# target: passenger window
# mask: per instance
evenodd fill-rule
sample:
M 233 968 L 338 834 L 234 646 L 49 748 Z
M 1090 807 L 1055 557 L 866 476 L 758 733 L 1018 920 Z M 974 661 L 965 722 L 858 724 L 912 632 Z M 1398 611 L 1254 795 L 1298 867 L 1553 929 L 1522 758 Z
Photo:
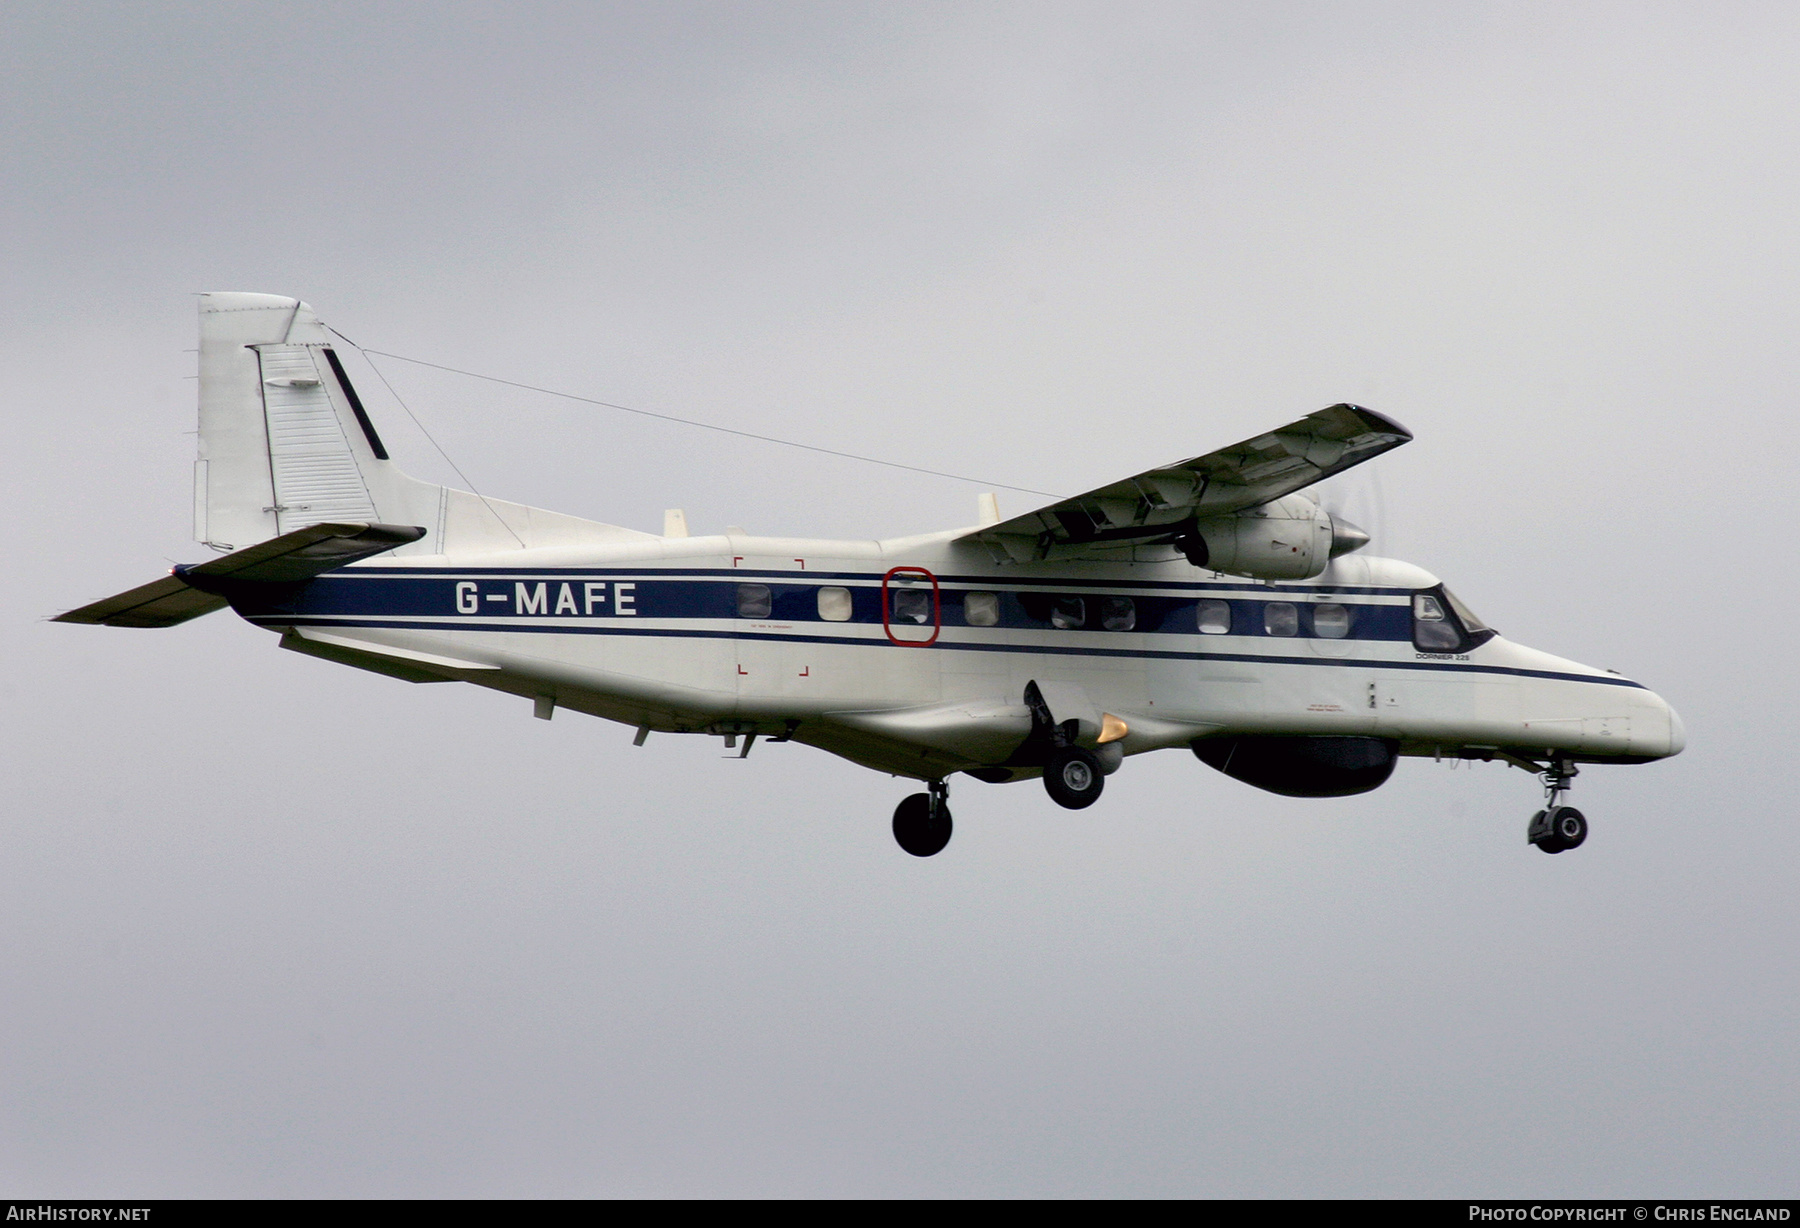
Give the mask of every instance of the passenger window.
M 965 621 L 972 626 L 990 627 L 997 625 L 999 618 L 999 603 L 997 594 L 989 592 L 972 591 L 965 593 L 964 602 Z
M 1434 652 L 1456 652 L 1462 647 L 1462 636 L 1457 627 L 1449 618 L 1437 597 L 1429 593 L 1416 593 L 1413 600 L 1413 637 L 1416 647 L 1423 651 Z
M 1126 632 L 1133 630 L 1136 625 L 1136 609 L 1132 598 L 1108 596 L 1101 599 L 1101 624 L 1107 631 Z
M 737 612 L 740 617 L 753 618 L 767 617 L 771 614 L 772 608 L 771 591 L 768 586 L 759 584 L 738 584 L 737 589 Z
M 1231 629 L 1231 608 L 1228 602 L 1220 600 L 1201 600 L 1198 609 L 1198 630 L 1206 634 L 1228 634 Z
M 1265 632 L 1271 636 L 1291 637 L 1298 634 L 1299 622 L 1297 609 L 1294 604 L 1285 602 L 1270 602 L 1265 605 Z
M 931 590 L 923 588 L 891 588 L 891 624 L 910 623 L 917 625 L 927 625 L 933 623 L 933 595 Z
M 821 587 L 817 594 L 817 606 L 819 618 L 828 621 L 846 621 L 851 618 L 853 610 L 852 596 L 848 589 L 840 587 Z
M 1315 635 L 1321 638 L 1334 639 L 1346 638 L 1349 634 L 1351 625 L 1350 612 L 1345 605 L 1333 603 L 1325 603 L 1313 607 L 1313 625 Z
M 1077 596 L 1058 596 L 1053 599 L 1050 614 L 1050 622 L 1055 629 L 1081 629 L 1086 623 L 1086 607 L 1084 598 Z

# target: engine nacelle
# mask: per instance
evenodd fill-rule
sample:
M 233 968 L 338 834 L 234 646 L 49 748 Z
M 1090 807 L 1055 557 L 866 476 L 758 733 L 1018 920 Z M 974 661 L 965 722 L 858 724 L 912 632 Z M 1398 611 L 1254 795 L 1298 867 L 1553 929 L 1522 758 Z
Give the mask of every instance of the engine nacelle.
M 1392 740 L 1358 736 L 1244 736 L 1198 739 L 1190 745 L 1197 758 L 1227 775 L 1270 792 L 1293 797 L 1339 797 L 1368 792 L 1387 782 L 1398 759 L 1398 743 Z
M 1193 564 L 1223 573 L 1268 580 L 1301 580 L 1320 575 L 1334 556 L 1357 548 L 1369 538 L 1349 524 L 1334 525 L 1333 518 L 1311 499 L 1303 495 L 1288 495 L 1232 515 L 1200 520 L 1180 545 Z

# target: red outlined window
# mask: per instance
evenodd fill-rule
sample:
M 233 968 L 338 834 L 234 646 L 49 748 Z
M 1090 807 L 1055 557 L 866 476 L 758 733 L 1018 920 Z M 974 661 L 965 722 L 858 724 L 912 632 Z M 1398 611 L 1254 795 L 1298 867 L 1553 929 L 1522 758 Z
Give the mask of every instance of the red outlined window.
M 923 567 L 902 567 L 890 569 L 882 580 L 882 617 L 884 629 L 890 641 L 899 646 L 917 647 L 930 646 L 937 641 L 941 627 L 941 594 L 936 577 Z

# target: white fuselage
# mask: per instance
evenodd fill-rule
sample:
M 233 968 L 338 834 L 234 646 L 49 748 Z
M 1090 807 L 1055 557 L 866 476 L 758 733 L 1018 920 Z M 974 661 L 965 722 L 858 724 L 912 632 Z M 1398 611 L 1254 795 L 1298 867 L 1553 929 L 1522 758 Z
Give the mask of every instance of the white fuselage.
M 1466 755 L 1495 751 L 1539 757 L 1639 761 L 1680 752 L 1681 723 L 1660 696 L 1627 679 L 1494 637 L 1462 653 L 1420 651 L 1411 632 L 1413 594 L 1439 583 L 1429 572 L 1396 560 L 1344 556 L 1311 581 L 1268 583 L 1199 570 L 1178 557 L 1136 558 L 1128 548 L 1106 558 L 997 563 L 990 552 L 951 533 L 888 541 L 830 541 L 725 535 L 451 556 L 384 557 L 320 576 L 279 608 L 240 608 L 256 624 L 286 632 L 286 646 L 425 679 L 461 679 L 655 731 L 792 737 L 885 771 L 925 779 L 1004 761 L 1031 729 L 1021 697 L 1027 683 L 1056 684 L 1129 726 L 1120 746 L 1127 755 L 1225 734 L 1358 735 L 1396 740 L 1403 755 Z

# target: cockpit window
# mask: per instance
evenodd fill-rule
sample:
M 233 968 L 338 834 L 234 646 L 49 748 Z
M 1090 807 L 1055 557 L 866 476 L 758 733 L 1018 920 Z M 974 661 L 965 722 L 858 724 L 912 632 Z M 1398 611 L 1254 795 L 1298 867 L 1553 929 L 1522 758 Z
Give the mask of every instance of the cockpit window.
M 1422 652 L 1437 653 L 1458 653 L 1468 651 L 1494 637 L 1496 633 L 1484 624 L 1443 586 L 1415 593 L 1413 599 L 1413 638 L 1415 646 Z
M 1448 617 L 1442 602 L 1433 593 L 1416 593 L 1413 600 L 1414 630 L 1414 643 L 1423 652 L 1455 652 L 1461 647 L 1462 637 L 1458 628 Z
M 1445 599 L 1462 624 L 1464 629 L 1472 636 L 1492 630 L 1481 620 L 1453 593 L 1445 587 L 1441 589 Z

